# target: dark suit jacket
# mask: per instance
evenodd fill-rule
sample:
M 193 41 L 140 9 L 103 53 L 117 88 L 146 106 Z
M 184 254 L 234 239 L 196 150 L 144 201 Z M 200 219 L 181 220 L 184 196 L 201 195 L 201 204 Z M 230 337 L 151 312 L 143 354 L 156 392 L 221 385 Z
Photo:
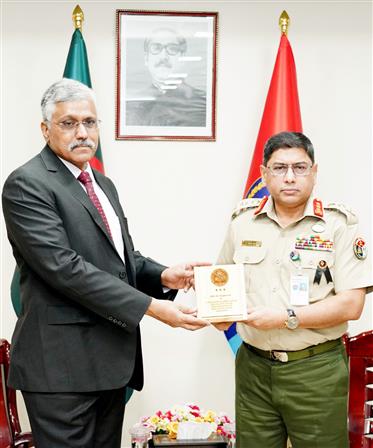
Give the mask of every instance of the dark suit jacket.
M 120 220 L 125 250 L 125 266 L 117 253 L 98 212 L 77 180 L 47 145 L 41 153 L 13 172 L 6 181 L 3 192 L 3 209 L 9 238 L 20 272 L 22 311 L 13 334 L 9 383 L 13 388 L 36 392 L 81 392 L 113 389 L 128 385 L 138 390 L 142 388 L 143 378 L 139 322 L 150 304 L 151 298 L 173 298 L 176 292 L 164 295 L 159 277 L 165 267 L 135 251 L 129 234 L 126 220 L 115 188 L 110 179 L 95 171 L 96 180 L 107 196 Z

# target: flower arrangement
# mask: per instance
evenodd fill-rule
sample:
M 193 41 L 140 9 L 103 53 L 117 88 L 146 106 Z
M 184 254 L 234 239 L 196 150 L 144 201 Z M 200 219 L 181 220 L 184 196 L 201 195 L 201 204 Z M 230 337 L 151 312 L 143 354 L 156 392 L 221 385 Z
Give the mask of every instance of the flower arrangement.
M 215 432 L 229 438 L 234 437 L 234 432 L 225 430 L 224 425 L 230 424 L 232 427 L 233 421 L 224 413 L 217 413 L 211 410 L 205 411 L 195 404 L 187 404 L 185 405 L 177 405 L 166 411 L 158 410 L 155 414 L 146 417 L 142 417 L 140 423 L 145 426 L 149 427 L 154 434 L 167 434 L 171 438 L 176 438 L 179 424 L 181 422 L 192 422 L 209 423 L 213 425 Z

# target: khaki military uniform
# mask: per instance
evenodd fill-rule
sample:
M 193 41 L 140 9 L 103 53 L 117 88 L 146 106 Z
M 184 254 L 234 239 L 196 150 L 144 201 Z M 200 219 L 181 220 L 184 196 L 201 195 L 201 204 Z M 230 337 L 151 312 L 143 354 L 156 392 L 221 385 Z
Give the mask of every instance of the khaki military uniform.
M 354 253 L 354 244 L 361 235 L 358 229 L 358 219 L 351 211 L 342 205 L 332 203 L 324 204 L 311 198 L 306 207 L 303 217 L 293 224 L 284 228 L 279 224 L 271 196 L 259 211 L 260 199 L 248 199 L 241 202 L 233 215 L 226 238 L 218 259 L 219 264 L 244 263 L 247 300 L 249 306 L 265 306 L 282 309 L 292 308 L 296 311 L 297 307 L 290 304 L 290 279 L 292 275 L 301 274 L 309 278 L 309 304 L 321 301 L 342 291 L 357 288 L 372 287 L 372 270 L 369 262 L 365 257 L 359 258 Z M 287 329 L 259 330 L 243 324 L 237 324 L 237 329 L 242 339 L 251 345 L 263 350 L 298 350 L 338 338 L 346 332 L 347 322 L 333 327 L 320 329 L 298 328 L 295 332 Z M 320 263 L 330 271 L 332 281 L 328 281 L 324 270 L 319 269 Z M 322 277 L 318 284 L 315 279 L 318 268 Z M 300 259 L 292 260 L 291 255 L 294 251 Z M 317 247 L 311 244 L 307 247 L 306 242 L 317 241 Z
M 282 329 L 260 330 L 241 323 L 237 323 L 237 330 L 244 342 L 238 351 L 236 359 L 236 418 L 237 448 L 284 448 L 288 436 L 294 448 L 348 448 L 347 420 L 348 366 L 345 350 L 339 338 L 346 332 L 347 323 L 320 329 L 298 328 L 294 330 L 286 329 L 285 322 Z M 297 310 L 297 306 L 291 305 L 291 280 L 300 273 L 305 285 L 309 286 L 308 303 L 313 304 L 346 290 L 366 287 L 370 290 L 372 283 L 372 269 L 366 257 L 366 245 L 358 229 L 358 220 L 352 212 L 340 204 L 324 204 L 310 197 L 303 216 L 296 222 L 284 228 L 279 224 L 272 199 L 264 200 L 250 199 L 242 201 L 233 215 L 225 241 L 218 259 L 219 264 L 243 263 L 245 272 L 246 294 L 248 306 L 264 306 L 272 308 Z

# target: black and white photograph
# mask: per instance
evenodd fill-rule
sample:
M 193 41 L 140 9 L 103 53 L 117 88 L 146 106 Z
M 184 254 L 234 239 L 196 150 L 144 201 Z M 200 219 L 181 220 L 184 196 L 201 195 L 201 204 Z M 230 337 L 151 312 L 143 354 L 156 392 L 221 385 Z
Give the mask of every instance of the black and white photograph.
M 199 12 L 135 11 L 117 10 L 117 111 L 116 139 L 179 140 L 215 140 L 215 105 L 216 69 L 217 13 Z

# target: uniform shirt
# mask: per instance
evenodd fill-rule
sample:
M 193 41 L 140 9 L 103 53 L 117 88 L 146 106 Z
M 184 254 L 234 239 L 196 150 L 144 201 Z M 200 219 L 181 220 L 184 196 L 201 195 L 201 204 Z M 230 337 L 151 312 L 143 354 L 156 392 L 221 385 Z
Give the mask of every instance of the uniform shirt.
M 115 212 L 115 211 L 106 195 L 95 180 L 95 176 L 88 162 L 85 171 L 87 171 L 91 177 L 94 190 L 100 202 L 103 209 L 109 225 L 113 240 L 114 245 L 121 259 L 125 264 L 124 251 L 124 246 L 120 223 L 119 219 Z M 73 164 L 59 157 L 61 161 L 69 170 L 74 176 L 77 179 L 82 171 L 77 167 Z M 87 194 L 87 191 L 85 187 L 82 183 L 78 181 L 82 188 Z
M 354 252 L 355 241 L 360 237 L 357 218 L 354 214 L 341 205 L 333 204 L 324 207 L 324 211 L 320 213 L 321 203 L 316 211 L 312 197 L 308 202 L 303 216 L 296 222 L 284 228 L 279 224 L 271 196 L 263 208 L 255 213 L 255 200 L 248 200 L 253 205 L 244 206 L 233 216 L 222 249 L 218 258 L 218 264 L 244 263 L 246 294 L 248 306 L 264 306 L 281 309 L 293 308 L 296 312 L 296 306 L 290 304 L 290 280 L 292 275 L 301 274 L 309 278 L 309 304 L 323 300 L 342 291 L 357 288 L 372 287 L 372 270 L 368 259 L 359 259 Z M 316 329 L 299 328 L 295 330 L 282 329 L 260 330 L 244 324 L 237 323 L 237 330 L 243 340 L 255 347 L 265 350 L 298 350 L 330 340 L 336 339 L 346 332 L 347 322 L 330 328 Z M 295 249 L 296 241 L 301 244 L 314 238 L 325 241 L 324 250 Z M 314 280 L 320 261 L 326 262 L 333 280 L 328 283 L 324 273 L 318 285 Z M 290 254 L 295 250 L 300 260 L 292 261 Z

